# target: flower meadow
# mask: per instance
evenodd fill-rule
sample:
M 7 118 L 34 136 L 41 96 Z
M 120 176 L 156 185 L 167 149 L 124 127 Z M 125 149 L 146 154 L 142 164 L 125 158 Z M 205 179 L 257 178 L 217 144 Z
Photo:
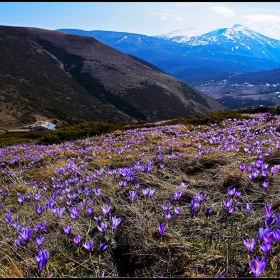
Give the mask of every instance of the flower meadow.
M 123 130 L 54 145 L 22 144 L 0 148 L 0 168 L 1 172 L 0 201 L 1 244 L 0 277 L 95 277 L 99 278 L 124 277 L 205 277 L 213 278 L 234 277 L 280 277 L 279 267 L 280 263 L 280 202 L 279 198 L 280 174 L 280 116 L 269 113 L 247 114 L 245 119 L 227 119 L 218 124 L 200 125 L 177 124 L 173 125 L 156 124 L 152 126 Z

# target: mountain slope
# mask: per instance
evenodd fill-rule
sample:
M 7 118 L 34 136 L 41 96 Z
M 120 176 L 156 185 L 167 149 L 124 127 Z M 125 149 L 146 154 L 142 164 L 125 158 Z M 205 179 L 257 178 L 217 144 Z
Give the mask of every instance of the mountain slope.
M 255 85 L 268 84 L 280 84 L 280 68 L 276 68 L 276 69 L 269 70 L 258 72 L 239 74 L 232 75 L 226 78 L 228 82 L 232 83 L 239 83 L 239 84 L 243 83 L 247 83 Z
M 140 62 L 92 38 L 80 36 L 70 35 L 60 32 L 34 28 L 14 27 L 8 27 L 0 26 L 0 57 L 1 61 L 0 78 L 1 111 L 5 116 L 2 120 L 1 126 L 18 125 L 31 119 L 34 114 L 39 114 L 69 123 L 78 123 L 86 121 L 126 122 L 136 120 L 165 119 L 187 115 L 197 112 L 209 112 L 226 109 L 222 105 L 211 98 L 188 85 Z
M 189 35 L 183 36 L 183 32 L 191 34 L 191 30 L 187 31 L 174 31 L 173 35 L 169 34 L 154 36 L 148 36 L 123 32 L 92 30 L 94 31 L 87 31 L 72 29 L 59 29 L 59 31 L 65 32 L 71 34 L 83 35 L 93 37 L 102 42 L 126 54 L 131 54 L 147 61 L 155 65 L 166 73 L 184 81 L 192 80 L 198 75 L 216 74 L 222 72 L 235 73 L 243 73 L 267 70 L 280 67 L 280 57 L 279 53 L 280 49 L 279 41 L 266 37 L 239 25 L 236 25 L 231 28 L 226 28 L 213 31 L 200 36 L 189 37 Z M 199 31 L 192 30 L 194 34 Z M 236 41 L 230 41 L 231 37 Z M 259 40 L 261 35 L 262 41 Z

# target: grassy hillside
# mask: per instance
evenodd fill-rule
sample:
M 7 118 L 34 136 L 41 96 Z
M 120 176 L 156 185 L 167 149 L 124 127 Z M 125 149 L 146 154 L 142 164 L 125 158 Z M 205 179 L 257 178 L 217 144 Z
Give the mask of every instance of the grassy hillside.
M 102 123 L 88 124 L 59 129 L 51 134 L 34 134 L 33 142 L 1 147 L 0 166 L 1 176 L 0 201 L 0 227 L 2 255 L 0 259 L 0 277 L 7 277 L 108 277 L 219 277 L 224 275 L 228 277 L 279 277 L 280 210 L 279 206 L 280 160 L 280 123 L 279 108 L 258 108 L 245 111 L 236 111 L 188 117 L 167 122 L 141 123 L 123 126 L 111 125 Z M 35 142 L 41 141 L 52 136 L 52 144 L 44 145 Z M 7 136 L 14 140 L 17 135 L 1 135 L 1 142 Z M 256 273 L 253 265 L 264 269 Z M 30 134 L 20 140 L 31 140 Z M 256 257 L 264 262 L 258 264 Z
M 163 120 L 198 113 L 214 112 L 227 109 L 224 105 L 181 81 L 168 75 L 152 64 L 136 57 L 125 54 L 90 37 L 73 35 L 60 32 L 36 28 L 0 26 L 0 58 L 1 62 L 0 75 L 0 129 L 16 129 L 40 119 L 54 119 L 61 123 L 71 125 L 94 121 L 99 122 L 117 123 L 136 122 L 140 120 Z

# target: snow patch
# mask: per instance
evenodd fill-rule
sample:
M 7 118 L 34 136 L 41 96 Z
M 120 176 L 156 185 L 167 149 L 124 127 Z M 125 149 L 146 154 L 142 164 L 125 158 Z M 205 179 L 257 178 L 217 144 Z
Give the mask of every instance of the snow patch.
M 117 43 L 118 43 L 128 38 L 128 36 L 124 36 L 123 38 L 116 42 Z

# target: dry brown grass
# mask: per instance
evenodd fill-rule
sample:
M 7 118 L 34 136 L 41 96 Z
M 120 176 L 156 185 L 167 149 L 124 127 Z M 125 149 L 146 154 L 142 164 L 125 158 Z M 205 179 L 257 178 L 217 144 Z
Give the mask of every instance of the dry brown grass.
M 9 195 L 3 199 L 3 204 L 0 216 L 1 248 L 0 277 L 27 277 L 44 276 L 50 272 L 56 277 L 100 277 L 103 270 L 106 277 L 152 277 L 158 275 L 166 277 L 211 277 L 224 274 L 228 277 L 252 277 L 248 264 L 248 254 L 243 242 L 244 237 L 252 238 L 257 235 L 259 227 L 264 227 L 264 203 L 273 204 L 274 216 L 280 215 L 279 198 L 279 174 L 269 175 L 271 184 L 266 192 L 261 185 L 261 181 L 249 179 L 247 172 L 240 172 L 239 163 L 249 164 L 256 159 L 252 154 L 248 155 L 241 151 L 213 151 L 195 159 L 198 144 L 203 143 L 203 150 L 206 146 L 199 137 L 190 137 L 191 133 L 197 133 L 188 126 L 177 126 L 169 129 L 162 127 L 161 132 L 144 130 L 127 131 L 125 136 L 111 134 L 106 136 L 95 137 L 79 141 L 75 145 L 52 157 L 42 156 L 40 166 L 26 164 L 27 171 L 9 178 L 1 178 L 2 190 L 9 190 Z M 37 264 L 34 258 L 38 250 L 33 238 L 27 245 L 16 248 L 13 243 L 18 234 L 11 224 L 4 221 L 8 208 L 17 216 L 21 225 L 32 227 L 42 222 L 48 222 L 47 233 L 42 233 L 46 240 L 43 246 L 49 251 L 51 256 L 46 269 L 40 275 L 37 270 Z M 77 192 L 79 188 L 100 188 L 104 191 L 97 197 L 92 193 L 88 196 L 80 194 L 70 207 L 66 205 L 67 195 L 63 201 L 59 199 L 60 194 L 56 196 L 57 207 L 66 207 L 66 213 L 60 218 L 53 216 L 50 208 L 44 210 L 40 216 L 33 210 L 36 204 L 43 206 L 51 199 L 54 189 L 53 184 L 64 183 L 73 177 L 85 178 L 99 172 L 102 168 L 104 172 L 88 182 L 71 184 L 71 193 Z M 112 175 L 107 168 L 111 170 L 132 166 L 139 160 L 146 166 L 152 158 L 154 163 L 152 172 L 134 171 L 135 182 L 129 182 L 126 187 L 119 187 L 119 181 L 124 179 L 118 174 Z M 111 215 L 124 218 L 115 232 L 111 228 L 111 220 L 105 235 L 98 231 L 93 217 L 103 216 L 101 207 L 109 202 L 112 198 Z M 172 211 L 175 206 L 181 206 L 182 212 L 177 218 L 175 213 L 170 221 L 165 218 L 162 205 L 170 201 L 174 192 L 182 182 L 189 184 L 178 201 L 172 201 Z M 242 211 L 236 210 L 229 216 L 223 204 L 229 188 L 234 188 L 242 193 L 239 200 L 242 204 Z M 279 244 L 274 244 L 271 262 L 263 275 L 269 277 L 280 277 L 277 267 L 280 265 Z M 71 209 L 84 200 L 88 203 L 89 198 L 93 199 L 94 214 L 90 217 L 85 208 L 80 207 L 79 216 L 75 220 L 70 217 Z M 208 195 L 201 205 L 199 213 L 195 217 L 191 216 L 190 203 L 197 192 Z M 91 239 L 94 241 L 94 249 L 91 254 L 81 245 L 75 246 L 72 236 L 80 234 L 83 238 L 82 243 Z M 27 200 L 20 204 L 17 200 L 17 193 L 26 194 L 42 193 L 42 201 Z M 264 161 L 272 165 L 278 164 L 279 152 L 276 148 Z M 59 174 L 58 170 L 71 166 L 70 158 L 75 158 L 75 171 L 69 174 Z M 164 148 L 164 168 L 160 168 L 157 153 L 158 147 Z M 100 242 L 105 240 L 109 246 L 99 260 L 98 247 Z M 129 191 L 134 190 L 137 183 L 141 186 L 133 203 L 128 199 Z M 141 190 L 145 188 L 151 188 L 156 190 L 153 197 L 145 198 Z M 164 222 L 167 227 L 165 234 L 160 236 L 158 230 L 158 222 Z M 67 224 L 73 228 L 70 237 L 66 235 L 63 228 Z M 246 202 L 254 204 L 250 214 L 244 210 Z M 19 171 L 23 166 L 11 165 L 10 172 Z M 213 211 L 207 220 L 204 213 L 209 206 Z M 184 134 L 189 133 L 185 138 L 176 136 L 179 130 Z M 208 126 L 200 126 L 198 131 L 207 131 Z M 32 187 L 31 181 L 37 181 L 37 188 Z M 82 148 L 91 147 L 88 152 L 82 152 Z M 262 255 L 261 250 L 257 248 L 256 255 Z M 173 153 L 183 155 L 172 158 Z M 43 190 L 45 186 L 51 187 L 48 191 Z M 115 140 L 110 145 L 108 138 Z M 85 156 L 92 157 L 85 161 Z M 13 187 L 8 189 L 10 183 Z M 218 146 L 212 145 L 212 149 Z

